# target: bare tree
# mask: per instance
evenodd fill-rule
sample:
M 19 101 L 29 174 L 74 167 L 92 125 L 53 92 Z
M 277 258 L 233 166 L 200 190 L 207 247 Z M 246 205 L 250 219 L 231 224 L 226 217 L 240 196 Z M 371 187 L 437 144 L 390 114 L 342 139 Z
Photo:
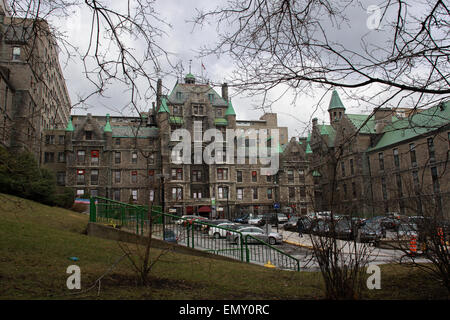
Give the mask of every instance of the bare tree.
M 210 22 L 217 24 L 219 40 L 215 46 L 202 48 L 201 55 L 228 54 L 237 66 L 230 80 L 231 85 L 249 93 L 266 95 L 272 89 L 282 84 L 292 88 L 297 95 L 311 95 L 311 89 L 329 89 L 333 87 L 341 87 L 364 106 L 379 107 L 384 105 L 401 103 L 416 107 L 427 105 L 437 100 L 449 97 L 449 22 L 450 11 L 445 1 L 383 1 L 377 6 L 365 6 L 363 1 L 351 0 L 337 1 L 296 0 L 292 1 L 260 0 L 235 0 L 210 11 L 199 10 L 197 16 L 193 19 L 194 25 L 203 25 Z

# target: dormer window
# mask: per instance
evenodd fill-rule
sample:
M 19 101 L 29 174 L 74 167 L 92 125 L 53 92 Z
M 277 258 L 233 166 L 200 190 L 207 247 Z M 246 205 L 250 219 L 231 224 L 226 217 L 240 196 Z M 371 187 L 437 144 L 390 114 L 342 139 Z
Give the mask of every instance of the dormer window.
M 208 94 L 209 101 L 212 103 L 214 102 L 214 94 Z
M 223 115 L 223 110 L 221 108 L 217 108 L 219 109 L 216 109 L 216 116 L 218 117 L 222 117 Z
M 92 131 L 85 131 L 85 140 L 92 140 Z
M 176 98 L 177 100 L 181 100 L 183 96 L 182 92 L 176 92 Z

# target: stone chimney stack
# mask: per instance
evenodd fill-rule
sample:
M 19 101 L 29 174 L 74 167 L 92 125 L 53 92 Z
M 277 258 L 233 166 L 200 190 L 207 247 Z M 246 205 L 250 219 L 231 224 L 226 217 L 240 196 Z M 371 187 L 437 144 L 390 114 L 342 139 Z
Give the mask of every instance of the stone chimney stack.
M 374 114 L 375 120 L 375 130 L 376 134 L 381 134 L 385 126 L 391 123 L 392 123 L 393 110 L 390 108 L 380 108 L 375 111 L 375 116 Z
M 226 101 L 228 102 L 228 87 L 227 83 L 223 83 L 222 86 L 222 98 Z

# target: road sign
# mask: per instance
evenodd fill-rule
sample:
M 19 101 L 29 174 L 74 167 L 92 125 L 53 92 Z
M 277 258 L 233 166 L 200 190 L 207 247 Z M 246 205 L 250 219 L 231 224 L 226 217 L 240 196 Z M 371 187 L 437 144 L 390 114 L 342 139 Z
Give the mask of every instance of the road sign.
M 274 209 L 280 209 L 280 203 L 274 203 Z
M 216 204 L 216 199 L 215 198 L 211 198 L 211 204 L 214 205 Z

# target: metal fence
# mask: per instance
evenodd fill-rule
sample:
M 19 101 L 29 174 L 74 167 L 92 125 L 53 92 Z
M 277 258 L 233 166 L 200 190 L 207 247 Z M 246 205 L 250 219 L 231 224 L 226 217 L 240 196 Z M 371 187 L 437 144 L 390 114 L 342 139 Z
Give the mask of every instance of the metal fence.
M 162 212 L 161 206 L 153 206 L 150 214 L 148 206 L 134 205 L 99 197 L 92 197 L 90 204 L 90 222 L 105 223 L 120 229 L 141 235 L 150 235 L 154 238 L 172 242 L 192 248 L 235 259 L 243 262 L 260 264 L 265 265 L 270 264 L 280 269 L 300 271 L 300 264 L 299 260 L 267 243 L 250 235 L 244 235 L 239 231 L 216 225 L 203 221 L 185 218 Z M 235 235 L 232 240 L 225 237 L 215 237 L 210 232 L 211 227 L 216 231 L 221 230 L 221 235 L 226 236 L 229 232 Z M 240 241 L 233 242 L 237 234 Z

